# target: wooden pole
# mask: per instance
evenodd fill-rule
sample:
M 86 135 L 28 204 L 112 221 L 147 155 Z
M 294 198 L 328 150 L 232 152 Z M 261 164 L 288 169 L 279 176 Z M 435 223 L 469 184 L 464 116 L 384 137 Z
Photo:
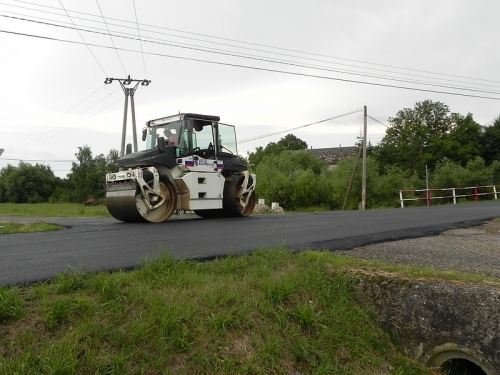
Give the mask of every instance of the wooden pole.
M 367 142 L 366 144 L 367 136 L 367 108 L 368 107 L 364 106 L 364 118 L 363 139 L 362 145 L 363 151 L 363 161 L 362 188 L 362 193 L 361 210 L 365 210 L 366 208 L 366 162 L 367 164 L 366 156 L 366 152 Z

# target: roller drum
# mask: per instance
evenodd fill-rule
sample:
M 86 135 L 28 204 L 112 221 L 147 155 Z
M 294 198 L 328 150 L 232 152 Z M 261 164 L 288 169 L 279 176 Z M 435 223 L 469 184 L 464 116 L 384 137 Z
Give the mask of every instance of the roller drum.
M 147 220 L 140 214 L 136 205 L 137 193 L 137 189 L 133 189 L 127 190 L 107 192 L 106 197 L 106 202 L 107 208 L 110 214 L 116 219 L 121 221 L 130 222 L 147 222 Z

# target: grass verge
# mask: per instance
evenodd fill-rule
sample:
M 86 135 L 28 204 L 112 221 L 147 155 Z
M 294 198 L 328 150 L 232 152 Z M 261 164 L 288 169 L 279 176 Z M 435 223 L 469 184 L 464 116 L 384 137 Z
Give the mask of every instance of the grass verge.
M 3 227 L 3 229 L 0 233 L 1 234 L 27 233 L 34 232 L 52 231 L 64 229 L 64 227 L 60 225 L 50 224 L 41 222 L 24 224 L 16 223 L 4 222 L 0 222 L 0 227 Z
M 51 204 L 47 203 L 39 204 L 26 204 L 0 203 L 0 216 L 16 216 L 39 217 L 111 217 L 105 205 L 93 206 L 85 206 L 81 204 L 65 203 L 59 203 Z
M 371 318 L 368 312 L 355 303 L 350 278 L 332 270 L 350 264 L 353 260 L 329 253 L 307 252 L 295 254 L 278 249 L 206 262 L 176 261 L 167 254 L 146 263 L 141 269 L 130 272 L 103 273 L 91 275 L 80 273 L 61 274 L 53 281 L 28 287 L 0 289 L 0 374 L 227 374 L 406 374 L 410 375 L 431 374 L 430 370 L 407 358 L 392 345 L 388 337 Z

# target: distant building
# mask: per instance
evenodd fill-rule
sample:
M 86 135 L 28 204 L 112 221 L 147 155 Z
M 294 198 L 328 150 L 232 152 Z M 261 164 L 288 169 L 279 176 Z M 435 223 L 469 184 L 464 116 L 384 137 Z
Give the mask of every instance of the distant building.
M 343 158 L 356 156 L 359 151 L 358 147 L 352 146 L 346 147 L 323 148 L 315 149 L 307 149 L 307 151 L 313 154 L 321 160 L 322 160 L 332 167 L 334 166 Z

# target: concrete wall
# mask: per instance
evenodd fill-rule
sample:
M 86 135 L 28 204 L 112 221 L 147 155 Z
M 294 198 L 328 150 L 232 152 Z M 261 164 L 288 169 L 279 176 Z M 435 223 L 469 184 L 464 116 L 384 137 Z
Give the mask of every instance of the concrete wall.
M 383 328 L 390 333 L 396 343 L 411 357 L 431 367 L 439 367 L 449 359 L 458 359 L 465 362 L 470 361 L 481 367 L 487 375 L 500 375 L 500 290 L 498 286 L 479 285 L 471 283 L 408 279 L 388 274 L 361 273 L 356 275 L 357 287 L 357 300 L 377 314 Z

